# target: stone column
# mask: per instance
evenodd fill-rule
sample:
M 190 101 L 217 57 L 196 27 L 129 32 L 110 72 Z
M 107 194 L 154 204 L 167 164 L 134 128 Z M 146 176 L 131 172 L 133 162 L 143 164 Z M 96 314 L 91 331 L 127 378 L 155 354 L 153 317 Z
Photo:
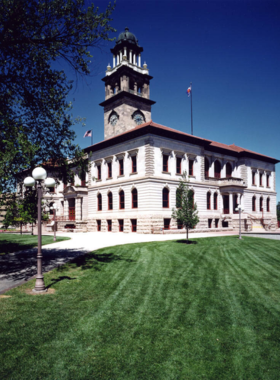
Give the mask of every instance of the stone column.
M 116 59 L 115 55 L 113 55 L 113 69 L 115 67 Z
M 127 49 L 128 48 L 124 47 L 124 56 L 128 57 L 127 56 Z
M 134 85 L 134 93 L 137 94 L 137 82 L 135 82 Z
M 122 51 L 120 51 L 120 62 L 122 62 Z
M 129 53 L 129 63 L 132 63 L 132 50 L 130 50 Z
M 231 193 L 229 193 L 229 213 L 232 214 L 233 214 L 233 194 Z
M 64 202 L 64 216 L 67 220 L 69 217 L 69 203 L 68 199 L 65 199 Z
M 141 54 L 139 54 L 138 57 L 138 66 L 141 67 Z
M 79 198 L 76 198 L 75 203 L 75 218 L 76 220 L 80 220 L 82 219 L 81 216 L 81 200 L 83 199 Z
M 120 54 L 117 54 L 117 64 L 118 66 L 120 62 L 119 55 Z
M 136 55 L 134 52 L 133 57 L 133 64 L 136 65 Z

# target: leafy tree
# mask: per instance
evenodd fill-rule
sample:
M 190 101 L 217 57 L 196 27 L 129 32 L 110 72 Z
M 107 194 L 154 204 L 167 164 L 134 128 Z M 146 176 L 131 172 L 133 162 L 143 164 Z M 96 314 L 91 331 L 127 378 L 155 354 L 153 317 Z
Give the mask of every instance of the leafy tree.
M 280 221 L 280 202 L 278 202 L 277 207 L 277 220 Z
M 115 6 L 110 4 L 102 14 L 93 4 L 86 8 L 84 0 L 1 0 L 0 5 L 0 193 L 14 191 L 15 185 L 18 180 L 18 173 L 42 163 L 48 162 L 61 168 L 64 178 L 69 172 L 69 158 L 72 165 L 84 163 L 84 155 L 73 142 L 75 135 L 71 128 L 75 121 L 70 114 L 71 106 L 67 98 L 72 86 L 63 69 L 57 69 L 65 63 L 69 64 L 77 76 L 90 75 L 91 53 L 91 48 L 100 46 L 101 42 L 105 40 L 111 41 L 110 33 L 116 31 L 110 26 L 111 16 Z
M 187 245 L 189 242 L 188 238 L 189 230 L 195 228 L 195 227 L 199 221 L 199 219 L 197 215 L 198 211 L 197 210 L 197 206 L 193 199 L 193 191 L 189 189 L 188 182 L 186 178 L 186 173 L 184 172 L 182 181 L 181 178 L 176 193 L 176 208 L 172 208 L 172 218 L 178 221 L 183 224 L 186 229 L 186 241 Z
M 35 224 L 38 216 L 38 199 L 36 191 L 26 191 L 23 198 L 15 195 L 9 197 L 7 204 L 6 214 L 2 223 L 7 229 L 10 226 L 19 226 L 22 234 L 22 226 L 28 224 Z M 44 211 L 42 206 L 42 220 L 48 220 L 48 213 Z

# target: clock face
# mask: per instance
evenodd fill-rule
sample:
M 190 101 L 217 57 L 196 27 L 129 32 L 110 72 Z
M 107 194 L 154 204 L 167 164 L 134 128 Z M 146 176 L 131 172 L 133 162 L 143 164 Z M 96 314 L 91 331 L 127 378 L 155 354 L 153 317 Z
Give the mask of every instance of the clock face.
M 134 118 L 133 118 L 137 125 L 139 125 L 143 123 L 144 123 L 144 119 L 142 114 L 138 112 L 136 114 L 135 112 Z
M 110 124 L 114 126 L 115 126 L 118 120 L 118 118 L 116 114 L 112 114 L 114 115 L 111 115 L 110 120 Z

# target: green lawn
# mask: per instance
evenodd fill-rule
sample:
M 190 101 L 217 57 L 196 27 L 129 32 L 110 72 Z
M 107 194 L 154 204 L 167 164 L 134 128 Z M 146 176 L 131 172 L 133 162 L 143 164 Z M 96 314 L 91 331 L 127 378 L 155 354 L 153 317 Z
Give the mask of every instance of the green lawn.
M 18 251 L 32 248 L 38 246 L 38 236 L 25 235 L 15 234 L 10 234 L 0 233 L 0 255 L 2 255 Z M 42 236 L 42 244 L 44 245 L 53 243 L 53 236 Z M 56 239 L 57 242 L 70 239 L 71 238 L 65 237 L 59 237 L 59 235 Z
M 34 287 L 34 280 L 7 293 L 11 298 L 0 298 L 0 379 L 76 379 L 166 380 L 177 379 L 235 379 L 280 379 L 280 241 L 245 237 L 241 242 L 235 237 L 197 239 L 197 244 L 187 245 L 176 241 L 149 243 L 112 247 L 93 252 L 45 275 L 46 284 L 57 291 L 53 294 L 32 296 L 24 293 L 25 289 Z

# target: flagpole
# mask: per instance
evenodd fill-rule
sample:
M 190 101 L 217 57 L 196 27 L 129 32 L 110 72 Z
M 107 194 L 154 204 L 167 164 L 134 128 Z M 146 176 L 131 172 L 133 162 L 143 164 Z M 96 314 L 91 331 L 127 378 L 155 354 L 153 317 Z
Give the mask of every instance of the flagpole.
M 193 119 L 192 104 L 192 82 L 190 82 L 191 92 L 191 135 L 193 135 Z
M 91 145 L 93 145 L 93 130 L 91 130 Z

